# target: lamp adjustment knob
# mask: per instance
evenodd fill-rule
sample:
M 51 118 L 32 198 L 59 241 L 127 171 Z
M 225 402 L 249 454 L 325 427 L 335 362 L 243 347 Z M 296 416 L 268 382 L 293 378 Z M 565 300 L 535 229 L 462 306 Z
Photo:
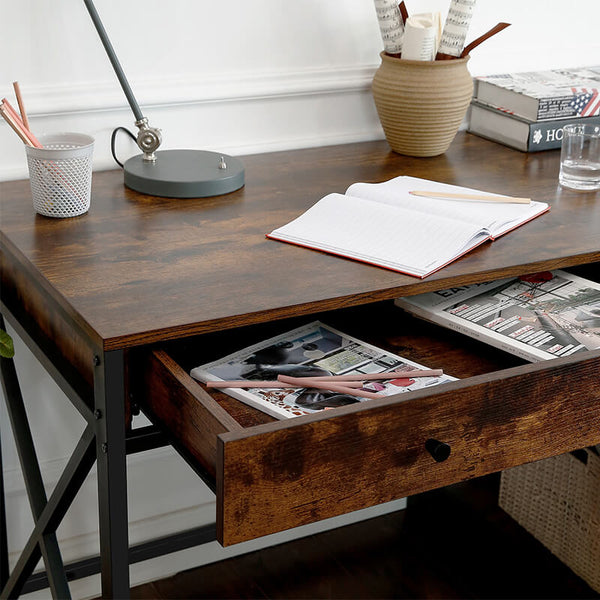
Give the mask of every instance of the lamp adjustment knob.
M 162 142 L 162 134 L 160 129 L 149 126 L 146 117 L 136 123 L 139 129 L 136 140 L 139 148 L 141 149 L 144 154 L 144 160 L 151 161 L 155 160 L 154 152 L 158 149 Z
M 449 444 L 430 438 L 425 443 L 425 448 L 431 455 L 436 462 L 443 462 L 449 457 L 451 452 L 451 448 Z

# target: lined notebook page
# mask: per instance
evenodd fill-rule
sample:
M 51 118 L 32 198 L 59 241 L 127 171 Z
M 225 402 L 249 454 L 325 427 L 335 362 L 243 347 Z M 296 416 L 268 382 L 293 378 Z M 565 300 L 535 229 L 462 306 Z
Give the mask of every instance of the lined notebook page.
M 315 248 L 387 267 L 396 270 L 422 276 L 436 269 L 489 237 L 489 233 L 473 222 L 451 220 L 439 214 L 426 215 L 417 211 L 389 204 L 336 193 L 326 196 L 296 219 L 272 232 L 268 237 Z
M 515 224 L 527 221 L 548 209 L 548 204 L 533 201 L 529 204 L 506 204 L 494 202 L 464 201 L 419 197 L 409 194 L 410 191 L 433 191 L 458 193 L 487 194 L 479 190 L 406 176 L 400 176 L 385 182 L 376 184 L 356 183 L 349 187 L 346 194 L 396 206 L 400 204 L 404 207 L 419 211 L 429 215 L 434 214 L 472 223 L 488 229 L 494 238 L 513 228 Z

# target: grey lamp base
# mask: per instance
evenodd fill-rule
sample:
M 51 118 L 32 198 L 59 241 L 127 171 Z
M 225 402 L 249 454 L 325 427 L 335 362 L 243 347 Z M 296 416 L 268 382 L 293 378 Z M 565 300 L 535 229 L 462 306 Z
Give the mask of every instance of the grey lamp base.
M 124 182 L 127 187 L 142 193 L 155 196 L 178 198 L 210 197 L 230 193 L 244 186 L 244 168 L 240 160 L 230 156 L 208 151 L 192 150 L 166 150 L 156 152 L 156 162 L 144 161 L 141 155 L 134 156 L 124 163 Z M 221 158 L 225 161 L 226 168 L 220 168 Z

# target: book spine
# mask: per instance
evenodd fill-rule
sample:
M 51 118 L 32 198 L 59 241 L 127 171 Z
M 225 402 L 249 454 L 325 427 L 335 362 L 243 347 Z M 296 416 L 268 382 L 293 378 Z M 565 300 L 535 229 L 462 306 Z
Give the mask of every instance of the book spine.
M 444 318 L 443 315 L 437 312 L 431 312 L 424 308 L 418 306 L 405 304 L 397 300 L 396 305 L 411 314 L 422 319 L 452 330 L 524 359 L 530 362 L 537 362 L 543 359 L 543 357 L 528 351 L 527 348 L 516 347 L 507 342 L 504 342 L 490 336 L 486 336 L 484 332 L 474 330 L 466 326 Z
M 533 122 L 529 124 L 529 132 L 527 150 L 529 152 L 533 152 L 559 148 L 561 147 L 563 132 L 563 127 L 570 124 L 583 123 L 593 125 L 600 125 L 600 116 L 594 117 L 582 117 L 570 119 L 560 119 L 548 121 Z

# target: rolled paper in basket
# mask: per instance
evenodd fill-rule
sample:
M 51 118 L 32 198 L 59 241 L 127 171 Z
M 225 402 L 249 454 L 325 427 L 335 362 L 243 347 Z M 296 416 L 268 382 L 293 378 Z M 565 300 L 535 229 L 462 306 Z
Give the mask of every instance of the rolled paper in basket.
M 452 0 L 442 33 L 436 57 L 439 60 L 456 58 L 461 57 L 469 29 L 476 1 L 477 0 Z
M 374 0 L 375 8 L 379 24 L 380 32 L 384 45 L 384 49 L 387 54 L 399 56 L 402 50 L 402 46 L 404 31 L 404 22 L 397 0 Z
M 434 12 L 432 13 L 424 13 L 411 16 L 406 23 L 402 55 L 403 60 L 411 60 L 432 61 L 435 59 L 437 44 L 440 36 L 441 22 L 440 12 Z

